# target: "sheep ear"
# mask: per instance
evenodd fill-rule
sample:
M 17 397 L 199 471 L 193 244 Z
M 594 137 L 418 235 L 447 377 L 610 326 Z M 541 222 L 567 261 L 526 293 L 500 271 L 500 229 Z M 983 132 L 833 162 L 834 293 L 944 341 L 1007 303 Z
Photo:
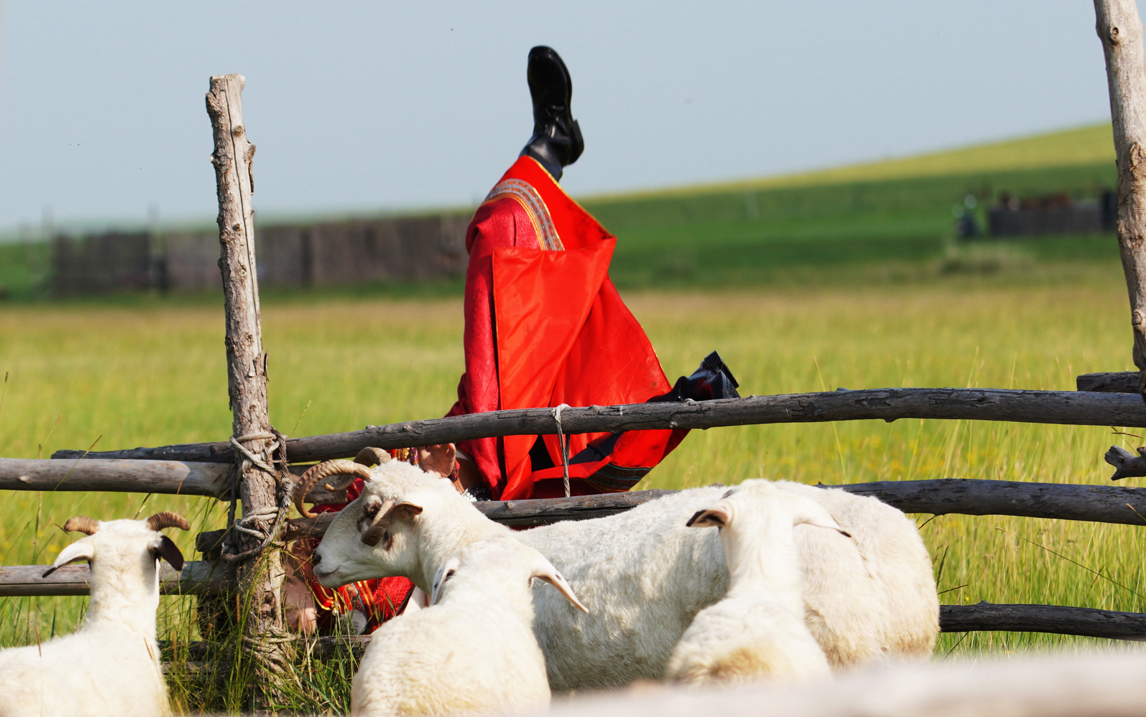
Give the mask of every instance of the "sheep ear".
M 59 555 L 51 567 L 40 576 L 46 578 L 66 564 L 80 560 L 92 560 L 94 557 L 94 546 L 86 539 L 82 539 L 66 547 Z
M 398 515 L 410 519 L 423 512 L 423 507 L 414 503 L 407 501 L 403 501 L 394 506 L 393 512 Z
M 730 513 L 722 506 L 718 505 L 711 508 L 699 511 L 686 523 L 686 527 L 724 527 L 730 522 L 731 518 Z
M 793 525 L 809 525 L 834 530 L 846 537 L 851 538 L 851 534 L 844 530 L 829 513 L 816 503 L 815 509 L 799 511 L 794 515 Z
M 588 608 L 584 606 L 574 593 L 571 587 L 565 579 L 554 567 L 549 561 L 539 557 L 530 577 L 545 581 L 554 587 L 571 603 L 583 612 L 588 613 Z
M 165 535 L 163 535 L 158 545 L 152 548 L 152 553 L 157 559 L 160 558 L 167 561 L 176 571 L 182 571 L 184 563 L 184 558 L 181 552 L 172 540 Z
M 452 577 L 455 572 L 459 562 L 456 557 L 452 557 L 436 572 L 432 587 L 432 592 L 430 600 L 430 606 L 436 605 L 440 596 L 443 587 L 448 580 Z

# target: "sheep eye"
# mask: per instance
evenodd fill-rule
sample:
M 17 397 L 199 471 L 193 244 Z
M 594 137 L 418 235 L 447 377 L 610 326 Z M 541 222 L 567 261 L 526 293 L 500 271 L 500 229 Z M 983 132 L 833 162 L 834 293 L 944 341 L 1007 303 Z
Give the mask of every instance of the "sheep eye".
M 381 507 L 381 503 L 368 503 L 365 508 L 364 513 L 366 517 L 371 518 L 375 517 L 378 513 Z

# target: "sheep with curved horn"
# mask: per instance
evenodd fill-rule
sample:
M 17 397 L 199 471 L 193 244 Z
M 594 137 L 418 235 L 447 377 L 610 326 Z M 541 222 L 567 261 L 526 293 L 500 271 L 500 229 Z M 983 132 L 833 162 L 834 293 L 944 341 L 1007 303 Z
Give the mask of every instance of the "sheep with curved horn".
M 535 628 L 554 689 L 602 688 L 663 678 L 670 654 L 698 611 L 724 598 L 730 579 L 717 532 L 686 528 L 687 518 L 719 499 L 726 489 L 714 487 L 686 490 L 648 502 L 621 515 L 549 525 L 513 533 L 485 517 L 447 484 L 410 465 L 395 461 L 375 468 L 361 495 L 336 516 L 314 554 L 313 571 L 320 584 L 331 587 L 369 578 L 405 576 L 427 593 L 436 570 L 455 552 L 470 543 L 496 535 L 510 535 L 541 552 L 563 573 L 581 599 L 594 607 L 593 615 L 572 615 L 557 597 L 545 592 L 535 593 Z M 777 489 L 803 495 L 820 504 L 854 539 L 842 544 L 833 531 L 800 532 L 796 537 L 797 562 L 807 587 L 804 594 L 807 626 L 836 671 L 891 658 L 921 659 L 929 658 L 938 630 L 939 605 L 930 558 L 913 520 L 877 499 L 779 481 Z M 842 551 L 860 555 L 861 564 L 842 566 L 833 556 Z
M 177 570 L 183 569 L 183 556 L 173 541 L 158 530 L 174 527 L 188 530 L 189 523 L 176 513 L 160 512 L 144 520 L 97 521 L 80 515 L 69 519 L 63 529 L 88 535 L 63 549 L 44 577 L 70 562 L 85 560 L 91 564 L 91 599 L 83 623 L 74 633 L 39 644 L 0 651 L 0 715 L 11 717 L 50 715 L 103 715 L 121 717 L 170 714 L 168 698 L 156 640 L 155 614 L 159 603 L 159 560 L 166 560 Z

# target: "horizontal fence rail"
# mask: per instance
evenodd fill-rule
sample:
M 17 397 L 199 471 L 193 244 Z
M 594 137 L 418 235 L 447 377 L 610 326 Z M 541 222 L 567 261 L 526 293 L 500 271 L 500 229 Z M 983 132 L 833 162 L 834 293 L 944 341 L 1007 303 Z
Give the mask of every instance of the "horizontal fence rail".
M 1001 631 L 1049 633 L 1123 640 L 1146 640 L 1146 614 L 1111 611 L 1089 608 L 1023 604 L 993 604 L 984 602 L 972 605 L 941 605 L 940 622 L 942 632 Z
M 1022 517 L 1097 522 L 1146 526 L 1146 488 L 1019 482 L 967 479 L 934 479 L 918 481 L 887 481 L 820 487 L 844 490 L 850 493 L 874 497 L 907 513 L 985 515 L 1005 515 Z M 478 502 L 473 505 L 492 520 L 515 527 L 532 527 L 567 520 L 585 520 L 619 513 L 672 492 L 660 490 L 554 499 Z M 285 532 L 287 540 L 322 537 L 337 513 L 324 513 L 315 518 L 302 518 L 286 521 Z M 202 533 L 201 546 L 218 544 L 223 531 Z
M 940 631 L 947 633 L 990 631 L 1038 632 L 1135 641 L 1146 640 L 1146 614 L 1110 611 L 1066 606 L 993 604 L 985 602 L 973 605 L 940 605 Z M 354 636 L 334 636 L 300 639 L 300 646 L 318 658 L 330 658 L 349 653 L 359 657 L 370 643 L 370 635 Z M 193 642 L 184 646 L 190 659 L 203 659 L 208 653 L 208 642 Z
M 922 481 L 889 481 L 820 487 L 844 490 L 854 494 L 872 496 L 907 513 L 986 515 L 998 515 L 1139 525 L 1146 525 L 1146 489 L 1140 488 L 959 479 L 937 479 Z M 475 503 L 475 507 L 492 520 L 514 527 L 532 527 L 567 520 L 583 520 L 617 514 L 672 492 L 657 490 L 542 500 L 492 501 Z M 314 519 L 301 518 L 287 521 L 283 536 L 288 540 L 322 536 L 336 514 L 326 513 Z M 198 534 L 196 544 L 200 552 L 209 553 L 218 546 L 225 531 L 217 530 Z M 0 571 L 0 595 L 41 594 L 33 592 L 6 593 L 6 581 L 27 575 Z M 27 583 L 56 591 L 67 572 L 61 571 L 49 581 Z M 73 585 L 67 593 L 51 592 L 44 594 L 83 594 L 81 586 Z M 151 492 L 163 492 L 163 485 L 151 483 Z M 336 497 L 344 501 L 346 493 L 337 493 Z M 315 491 L 326 492 L 320 485 Z M 10 572 L 19 568 L 3 568 Z
M 1146 402 L 1133 394 L 1072 391 L 1033 391 L 1002 389 L 947 389 L 895 388 L 764 396 L 696 402 L 635 404 L 621 406 L 569 408 L 560 413 L 564 433 L 581 433 L 676 428 L 701 429 L 735 425 L 843 421 L 847 420 L 960 419 L 1077 425 L 1146 427 Z M 557 428 L 552 408 L 507 410 L 368 427 L 360 431 L 287 440 L 287 453 L 291 462 L 306 462 L 353 456 L 364 447 L 397 448 L 428 445 L 494 436 L 556 434 Z M 231 462 L 233 453 L 228 441 L 99 452 L 60 450 L 52 455 L 58 459 L 137 459 L 200 462 Z
M 1018 482 L 974 479 L 935 479 L 914 481 L 885 481 L 821 487 L 840 489 L 855 494 L 872 496 L 906 513 L 985 515 L 1004 515 L 1022 517 L 1110 523 L 1146 526 L 1146 488 L 1131 488 L 1112 486 Z
M 46 578 L 41 577 L 51 566 L 45 565 L 0 567 L 0 597 L 47 596 L 85 596 L 89 594 L 90 568 L 86 565 L 68 565 L 60 568 Z M 187 561 L 179 573 L 165 563 L 161 563 L 160 589 L 162 594 L 214 595 L 233 591 L 236 586 L 226 569 L 214 563 L 203 561 Z
M 229 464 L 193 462 L 128 460 L 122 459 L 100 460 L 51 460 L 0 458 L 0 489 L 7 490 L 133 492 L 192 495 L 219 497 L 229 492 L 226 482 Z
M 957 513 L 976 515 L 995 514 L 1146 525 L 1140 513 L 1146 511 L 1146 489 L 955 479 L 940 479 L 928 481 L 881 482 L 822 487 L 875 497 L 906 512 L 942 514 Z M 1146 614 L 1047 605 L 948 605 L 941 608 L 941 629 L 946 632 L 987 631 L 1041 632 L 1129 640 L 1146 639 Z M 525 527 L 605 516 L 623 512 L 673 491 L 643 491 L 639 492 L 554 499 L 475 503 L 475 507 L 493 520 L 509 525 Z M 20 596 L 87 595 L 89 574 L 88 566 L 65 566 L 46 579 L 41 577 L 48 565 L 0 567 L 0 597 Z M 229 571 L 217 562 L 189 561 L 180 574 L 163 564 L 160 587 L 165 594 L 211 595 L 230 591 L 236 587 Z M 288 538 L 321 535 L 335 514 L 325 514 L 317 519 L 288 521 Z M 223 531 L 210 531 L 197 536 L 197 548 L 207 553 L 222 537 Z M 336 650 L 336 641 L 324 640 L 313 646 L 320 655 Z M 351 640 L 356 650 L 364 647 L 365 639 Z
M 74 459 L 14 459 L 0 458 L 0 490 L 132 492 L 214 497 L 222 500 L 229 499 L 230 493 L 227 477 L 231 464 L 194 462 L 111 459 L 78 460 Z M 346 490 L 332 493 L 319 484 L 308 492 L 308 501 L 318 504 L 346 502 Z M 290 469 L 293 474 L 302 474 L 310 465 L 291 465 Z
M 940 615 L 940 627 L 942 632 L 997 631 L 1038 632 L 1128 640 L 1146 640 L 1146 614 L 1101 610 L 1088 608 L 1041 605 L 1009 605 L 981 603 L 973 605 L 942 605 Z M 45 596 L 86 596 L 89 592 L 90 572 L 88 566 L 63 566 L 47 578 L 41 577 L 49 565 L 0 567 L 0 597 Z M 185 563 L 182 573 L 178 573 L 163 563 L 161 573 L 161 590 L 162 594 L 217 595 L 234 589 L 235 585 L 224 569 L 205 560 Z M 357 651 L 364 649 L 369 639 L 361 637 L 347 642 L 345 638 L 322 638 L 315 646 L 319 655 L 328 656 L 347 645 Z

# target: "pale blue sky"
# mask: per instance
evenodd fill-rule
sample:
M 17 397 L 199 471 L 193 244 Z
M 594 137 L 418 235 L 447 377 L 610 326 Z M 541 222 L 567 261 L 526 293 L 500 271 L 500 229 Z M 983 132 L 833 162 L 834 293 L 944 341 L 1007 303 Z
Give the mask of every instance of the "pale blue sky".
M 524 59 L 533 44 L 550 44 L 564 56 L 574 79 L 573 108 L 586 136 L 587 152 L 565 175 L 566 189 L 580 195 L 757 176 L 897 155 L 1102 121 L 1109 116 L 1105 77 L 1091 2 L 1054 0 L 743 2 L 531 2 L 307 3 L 278 1 L 169 3 L 3 0 L 0 46 L 0 232 L 22 223 L 38 225 L 47 206 L 57 221 L 138 222 L 156 205 L 162 220 L 212 218 L 215 210 L 210 128 L 203 104 L 209 75 L 240 71 L 248 78 L 243 107 L 250 138 L 257 144 L 255 207 L 264 216 L 470 204 L 481 198 L 516 156 L 532 129 Z

